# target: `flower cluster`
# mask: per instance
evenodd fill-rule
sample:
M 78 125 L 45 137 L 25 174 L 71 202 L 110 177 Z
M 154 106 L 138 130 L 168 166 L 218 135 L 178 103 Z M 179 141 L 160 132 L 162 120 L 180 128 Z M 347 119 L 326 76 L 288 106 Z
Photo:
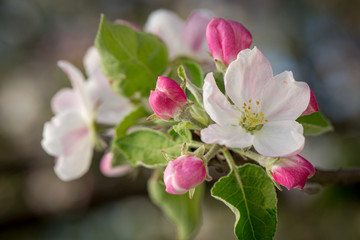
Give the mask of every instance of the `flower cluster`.
M 204 144 L 221 148 L 240 149 L 246 156 L 246 151 L 255 151 L 254 160 L 264 167 L 275 182 L 290 189 L 296 187 L 302 189 L 307 179 L 315 173 L 314 167 L 306 160 L 298 155 L 304 147 L 305 141 L 303 125 L 296 121 L 300 116 L 311 114 L 319 110 L 313 92 L 305 82 L 296 82 L 291 71 L 286 71 L 274 76 L 270 62 L 257 47 L 250 48 L 252 41 L 252 35 L 243 25 L 237 22 L 220 18 L 214 18 L 211 12 L 204 10 L 194 11 L 186 21 L 181 20 L 176 14 L 167 10 L 157 10 L 151 14 L 143 30 L 155 34 L 167 45 L 170 61 L 185 57 L 203 62 L 210 62 L 209 50 L 218 70 L 224 75 L 219 84 L 214 76 L 215 70 L 205 76 L 203 86 L 195 86 L 187 76 L 179 76 L 184 81 L 182 86 L 168 75 L 158 77 L 155 90 L 150 92 L 148 101 L 155 114 L 162 120 L 174 123 L 181 121 L 189 122 L 189 129 L 197 130 Z M 60 90 L 53 98 L 51 104 L 55 116 L 44 126 L 42 145 L 47 153 L 56 157 L 55 172 L 63 180 L 72 180 L 80 177 L 88 171 L 93 153 L 93 148 L 101 147 L 104 143 L 99 136 L 98 128 L 100 124 L 112 127 L 117 124 L 134 109 L 129 100 L 116 94 L 111 88 L 108 80 L 100 69 L 100 57 L 96 47 L 91 47 L 85 56 L 84 63 L 88 78 L 87 82 L 76 67 L 65 61 L 59 61 L 59 66 L 67 75 L 73 87 Z M 208 174 L 207 165 L 210 158 L 185 154 L 169 162 L 163 175 L 167 193 L 182 194 L 202 183 Z M 106 176 L 122 175 L 131 169 L 130 164 L 117 169 L 113 169 L 111 161 L 113 154 L 108 152 L 103 158 L 101 169 Z M 134 24 L 121 19 L 114 23 L 130 26 L 134 32 L 142 30 Z M 196 103 L 189 100 L 186 87 L 190 90 L 191 94 L 201 96 Z M 219 85 L 223 84 L 225 91 L 220 90 Z

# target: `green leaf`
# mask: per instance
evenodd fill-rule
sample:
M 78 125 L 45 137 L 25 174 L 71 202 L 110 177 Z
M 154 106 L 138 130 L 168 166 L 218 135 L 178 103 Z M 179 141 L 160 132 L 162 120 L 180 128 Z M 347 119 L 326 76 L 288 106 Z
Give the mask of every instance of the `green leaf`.
M 117 147 L 116 143 L 117 139 L 118 139 L 126 135 L 126 131 L 138 121 L 138 119 L 142 118 L 147 116 L 148 114 L 142 106 L 138 106 L 136 109 L 129 114 L 119 123 L 117 125 L 115 128 L 115 135 L 111 142 L 111 152 L 113 153 L 112 164 L 113 167 L 120 165 L 129 164 L 129 163 L 123 152 Z
M 145 109 L 141 106 L 138 106 L 136 109 L 129 114 L 119 123 L 117 125 L 115 129 L 116 133 L 115 136 L 115 138 L 123 137 L 122 136 L 126 135 L 126 131 L 138 121 L 138 119 L 143 118 L 148 116 L 148 114 Z
M 192 135 L 188 128 L 188 123 L 186 122 L 180 122 L 172 127 L 172 131 L 173 130 L 181 137 L 183 142 L 191 142 L 192 139 Z
M 154 89 L 158 76 L 165 72 L 168 62 L 168 53 L 165 44 L 157 37 L 149 33 L 139 32 L 124 24 L 115 24 L 106 21 L 105 17 L 102 15 L 98 32 L 96 37 L 95 44 L 101 56 L 101 66 L 106 76 L 111 79 L 113 89 L 122 95 L 132 97 L 136 92 L 140 92 L 142 96 L 148 96 L 151 89 Z
M 162 154 L 162 151 L 164 151 L 168 154 L 174 156 L 180 156 L 183 141 L 175 141 L 171 139 L 166 135 L 160 132 L 149 129 L 140 129 L 128 135 L 122 137 L 116 140 L 115 144 L 121 151 L 126 157 L 131 164 L 135 166 L 140 165 L 151 168 L 154 168 L 167 165 L 167 161 Z
M 151 199 L 165 214 L 174 224 L 177 229 L 178 240 L 183 240 L 191 238 L 195 234 L 199 227 L 201 223 L 201 205 L 203 197 L 204 191 L 204 184 L 199 185 L 196 189 L 195 193 L 191 201 L 188 194 L 178 195 L 173 195 L 166 192 L 164 184 L 154 179 L 150 179 L 148 183 L 148 189 L 149 195 Z
M 320 112 L 316 112 L 309 115 L 302 116 L 297 119 L 297 123 L 298 121 L 304 128 L 304 135 L 319 135 L 333 130 L 333 126 L 331 124 Z
M 234 212 L 236 219 L 234 232 L 238 239 L 245 240 L 264 240 L 273 238 L 276 230 L 277 220 L 276 212 L 277 210 L 277 199 L 275 190 L 271 180 L 266 174 L 261 167 L 250 164 L 246 164 L 237 168 L 237 174 L 233 171 L 227 176 L 222 178 L 217 182 L 215 184 L 211 191 L 212 196 L 223 202 Z M 237 176 L 240 176 L 240 182 Z
M 196 63 L 192 61 L 186 61 L 182 63 L 186 68 L 188 71 L 189 75 L 188 75 L 192 81 L 196 86 L 202 89 L 203 85 L 204 77 L 201 67 Z

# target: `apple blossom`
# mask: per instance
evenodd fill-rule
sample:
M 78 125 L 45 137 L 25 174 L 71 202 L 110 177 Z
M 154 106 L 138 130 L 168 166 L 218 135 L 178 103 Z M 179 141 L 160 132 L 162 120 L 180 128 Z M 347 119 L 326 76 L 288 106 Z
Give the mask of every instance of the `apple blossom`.
M 234 104 L 233 106 L 220 91 L 216 84 L 212 73 L 207 74 L 205 79 L 203 88 L 204 96 L 204 107 L 206 111 L 216 123 L 209 126 L 201 131 L 201 138 L 203 142 L 210 144 L 219 144 L 234 148 L 242 148 L 252 146 L 262 155 L 271 157 L 288 156 L 298 154 L 303 148 L 305 140 L 303 133 L 303 129 L 302 125 L 295 121 L 304 111 L 308 106 L 310 99 L 310 95 L 309 86 L 304 82 L 296 82 L 291 72 L 286 71 L 273 77 L 272 69 L 270 63 L 255 46 L 252 50 L 248 49 L 241 51 L 238 55 L 237 59 L 230 64 L 225 74 L 224 78 L 226 94 Z
M 212 55 L 214 59 L 223 62 L 227 66 L 234 60 L 236 59 L 238 53 L 242 50 L 249 48 L 252 42 L 252 36 L 250 32 L 241 24 L 235 21 L 229 20 L 225 20 L 221 18 L 213 18 L 206 28 L 206 37 L 209 48 Z
M 113 125 L 117 123 L 131 111 L 132 107 L 129 102 L 112 91 L 106 78 L 101 72 L 99 55 L 93 46 L 88 51 L 84 59 L 84 64 L 88 77 L 88 81 L 86 82 L 81 72 L 71 64 L 65 61 L 58 61 L 59 67 L 66 73 L 70 80 L 73 88 L 65 88 L 56 93 L 51 102 L 52 109 L 55 115 L 49 122 L 45 123 L 43 133 L 43 138 L 41 144 L 43 148 L 47 153 L 56 157 L 55 166 L 55 171 L 59 178 L 65 181 L 72 180 L 80 177 L 86 173 L 90 166 L 93 150 L 97 140 L 96 135 L 96 131 L 94 126 L 95 122 L 109 125 Z
M 281 158 L 273 163 L 269 168 L 272 176 L 275 182 L 286 187 L 288 189 L 296 188 L 303 189 L 305 185 L 307 179 L 311 177 L 315 174 L 315 169 L 310 162 L 305 159 L 299 155 L 295 155 L 290 157 L 285 158 Z
M 196 156 L 188 155 L 183 155 L 178 158 L 174 160 L 169 162 L 164 172 L 164 182 L 166 186 L 166 192 L 173 194 L 184 194 L 204 181 L 206 176 L 206 169 L 202 160 Z
M 151 13 L 145 25 L 144 30 L 152 33 L 160 37 L 164 41 L 167 46 L 169 51 L 170 59 L 174 59 L 180 56 L 189 56 L 201 60 L 210 60 L 207 52 L 208 48 L 206 42 L 205 34 L 207 25 L 213 17 L 212 13 L 206 10 L 198 10 L 193 12 L 185 23 L 176 13 L 162 8 Z
M 185 106 L 187 102 L 187 99 L 185 93 L 177 83 L 177 82 L 167 77 L 159 76 L 157 82 L 155 91 L 151 91 L 149 99 L 149 102 L 153 110 L 157 116 L 164 120 L 168 120 L 177 116 L 182 113 Z

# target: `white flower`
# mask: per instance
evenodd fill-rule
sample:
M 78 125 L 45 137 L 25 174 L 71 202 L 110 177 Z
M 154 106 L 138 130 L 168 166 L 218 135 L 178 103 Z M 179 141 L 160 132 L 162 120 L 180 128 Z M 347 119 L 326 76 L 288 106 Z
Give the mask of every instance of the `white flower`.
M 132 107 L 128 100 L 119 96 L 111 89 L 106 77 L 101 73 L 99 55 L 95 47 L 91 47 L 86 54 L 84 59 L 84 63 L 88 78 L 86 83 L 83 75 L 78 69 L 68 62 L 59 60 L 58 65 L 67 75 L 71 82 L 73 88 L 66 88 L 59 91 L 53 98 L 51 102 L 52 109 L 55 115 L 49 122 L 45 123 L 41 145 L 47 153 L 56 157 L 55 171 L 59 178 L 65 181 L 76 179 L 84 175 L 89 170 L 96 138 L 96 131 L 94 126 L 95 122 L 110 125 L 115 125 L 125 116 L 131 111 Z
M 175 13 L 171 11 L 163 9 L 159 9 L 151 13 L 144 27 L 144 30 L 152 33 L 160 37 L 168 47 L 170 58 L 172 60 L 180 56 L 189 56 L 199 60 L 203 60 L 212 61 L 207 51 L 209 51 L 206 40 L 206 27 L 213 17 L 212 13 L 206 10 L 200 10 L 194 11 L 186 21 L 184 21 Z
M 270 63 L 255 46 L 252 50 L 248 49 L 241 51 L 238 55 L 237 59 L 230 64 L 225 74 L 224 78 L 226 94 L 234 104 L 233 106 L 220 91 L 216 84 L 212 73 L 207 74 L 203 88 L 204 96 L 204 106 L 206 111 L 216 123 L 201 131 L 201 138 L 203 142 L 210 144 L 219 144 L 234 148 L 243 148 L 253 145 L 257 152 L 265 156 L 273 157 L 294 155 L 300 152 L 303 148 L 305 140 L 302 125 L 295 121 L 304 111 L 308 106 L 310 98 L 310 88 L 305 82 L 295 82 L 292 72 L 286 71 L 273 77 L 272 69 Z

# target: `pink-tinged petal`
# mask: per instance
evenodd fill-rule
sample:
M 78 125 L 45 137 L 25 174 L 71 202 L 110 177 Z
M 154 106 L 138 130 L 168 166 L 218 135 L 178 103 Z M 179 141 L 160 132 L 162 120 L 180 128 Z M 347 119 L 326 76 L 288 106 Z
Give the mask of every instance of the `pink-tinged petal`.
M 265 118 L 270 121 L 285 120 L 296 120 L 304 111 L 309 104 L 310 96 L 310 89 L 307 83 L 303 82 L 299 82 L 295 81 L 292 72 L 286 71 L 274 77 L 274 79 L 268 82 L 265 86 L 262 93 L 261 104 L 261 109 L 264 114 Z
M 119 24 L 121 24 L 126 25 L 130 27 L 134 30 L 137 31 L 141 31 L 141 28 L 134 23 L 123 19 L 116 19 L 114 22 L 114 23 Z
M 206 36 L 208 45 L 211 53 L 214 59 L 221 61 L 227 66 L 235 59 L 240 51 L 250 47 L 252 41 L 252 37 L 250 33 L 244 26 L 237 22 L 233 21 L 228 21 L 221 18 L 214 18 L 208 25 L 206 31 Z
M 157 82 L 156 87 L 156 91 L 158 91 L 162 92 L 175 102 L 180 106 L 184 106 L 187 102 L 187 99 L 185 94 L 177 82 L 167 77 L 161 76 L 159 76 Z
M 182 34 L 182 39 L 190 48 L 193 52 L 198 52 L 203 49 L 203 45 L 207 44 L 206 43 L 206 27 L 213 17 L 212 13 L 206 10 L 197 10 L 199 11 L 194 11 L 187 20 L 184 27 Z
M 252 145 L 254 140 L 254 136 L 247 132 L 240 126 L 221 126 L 217 124 L 212 124 L 206 128 L 201 131 L 201 139 L 204 143 L 211 144 L 215 144 L 224 145 L 228 147 L 237 148 L 241 148 L 248 147 Z
M 86 121 L 80 113 L 67 111 L 54 116 L 51 121 L 45 124 L 41 145 L 47 153 L 56 157 L 55 171 L 59 178 L 65 181 L 67 181 L 78 178 L 87 172 L 89 168 L 92 156 L 93 147 L 94 143 Z
M 163 92 L 157 91 L 151 91 L 150 95 L 149 100 L 150 105 L 157 116 L 164 120 L 169 120 L 170 118 L 174 118 L 177 112 L 181 111 L 181 108 L 172 100 L 165 94 Z
M 83 114 L 88 117 L 92 115 L 92 108 L 90 98 L 86 89 L 85 81 L 83 76 L 81 72 L 74 66 L 70 63 L 66 61 L 60 61 L 59 60 L 58 65 L 66 74 L 70 80 L 74 90 L 80 97 L 82 99 L 83 107 Z
M 204 82 L 203 91 L 204 107 L 206 111 L 212 119 L 217 123 L 221 125 L 230 125 L 232 124 L 237 125 L 241 119 L 241 112 L 235 109 L 221 92 L 217 86 L 212 72 L 211 72 L 206 75 Z
M 307 108 L 301 115 L 308 115 L 319 111 L 319 109 L 315 96 L 314 92 L 310 89 L 310 100 L 309 104 Z
M 170 59 L 174 59 L 176 56 L 183 55 L 187 55 L 187 49 L 185 49 L 181 37 L 182 32 L 184 27 L 184 23 L 182 19 L 175 13 L 168 10 L 163 9 L 159 9 L 151 13 L 144 27 L 145 31 L 152 33 L 160 37 L 164 41 L 167 46 L 169 51 Z
M 238 55 L 237 59 L 232 62 L 229 66 L 226 72 L 224 77 L 225 85 L 226 92 L 230 98 L 238 107 L 242 106 L 244 102 L 248 102 L 251 98 L 253 102 L 260 100 L 262 90 L 265 85 L 268 81 L 272 80 L 273 74 L 271 66 L 269 62 L 261 52 L 255 46 L 252 50 L 248 49 L 241 51 Z
M 72 89 L 68 88 L 64 88 L 57 92 L 51 100 L 51 107 L 55 115 L 56 114 L 57 114 L 64 111 L 71 111 L 73 110 L 78 111 L 76 110 L 81 111 L 82 105 L 81 100 L 78 94 Z
M 264 124 L 260 131 L 254 132 L 254 141 L 253 143 L 254 147 L 261 155 L 269 157 L 277 157 L 293 155 L 298 154 L 303 149 L 305 141 L 303 134 L 303 126 L 295 121 L 275 121 L 273 122 L 269 122 Z
M 315 173 L 315 169 L 312 164 L 305 159 L 298 155 L 296 155 L 286 158 L 280 158 L 270 169 L 275 182 L 286 187 L 288 189 L 296 188 L 303 189 L 305 185 L 308 178 L 312 177 Z
M 195 187 L 204 181 L 206 176 L 206 169 L 203 162 L 200 158 L 194 156 L 188 155 L 183 155 L 178 158 L 174 160 L 169 162 L 164 172 L 164 182 L 166 186 L 166 192 L 173 194 L 183 194 Z
M 132 169 L 131 165 L 122 165 L 114 167 L 112 167 L 112 162 L 113 154 L 111 153 L 106 153 L 102 158 L 100 164 L 100 169 L 103 175 L 107 176 L 108 177 L 118 177 L 123 176 L 129 173 Z
M 49 154 L 55 156 L 59 156 L 64 154 L 66 150 L 62 140 L 66 135 L 79 129 L 82 129 L 87 126 L 85 120 L 79 112 L 70 111 L 66 111 L 56 115 L 52 118 L 49 122 L 45 123 L 43 131 L 43 138 L 41 144 L 44 150 Z
M 55 172 L 60 179 L 64 181 L 68 181 L 76 179 L 82 177 L 89 169 L 91 163 L 93 151 L 93 143 L 90 133 L 85 131 L 79 131 L 71 133 L 65 137 L 65 141 L 68 141 L 66 145 L 69 147 L 69 154 L 61 155 L 56 159 L 56 164 L 54 168 Z

